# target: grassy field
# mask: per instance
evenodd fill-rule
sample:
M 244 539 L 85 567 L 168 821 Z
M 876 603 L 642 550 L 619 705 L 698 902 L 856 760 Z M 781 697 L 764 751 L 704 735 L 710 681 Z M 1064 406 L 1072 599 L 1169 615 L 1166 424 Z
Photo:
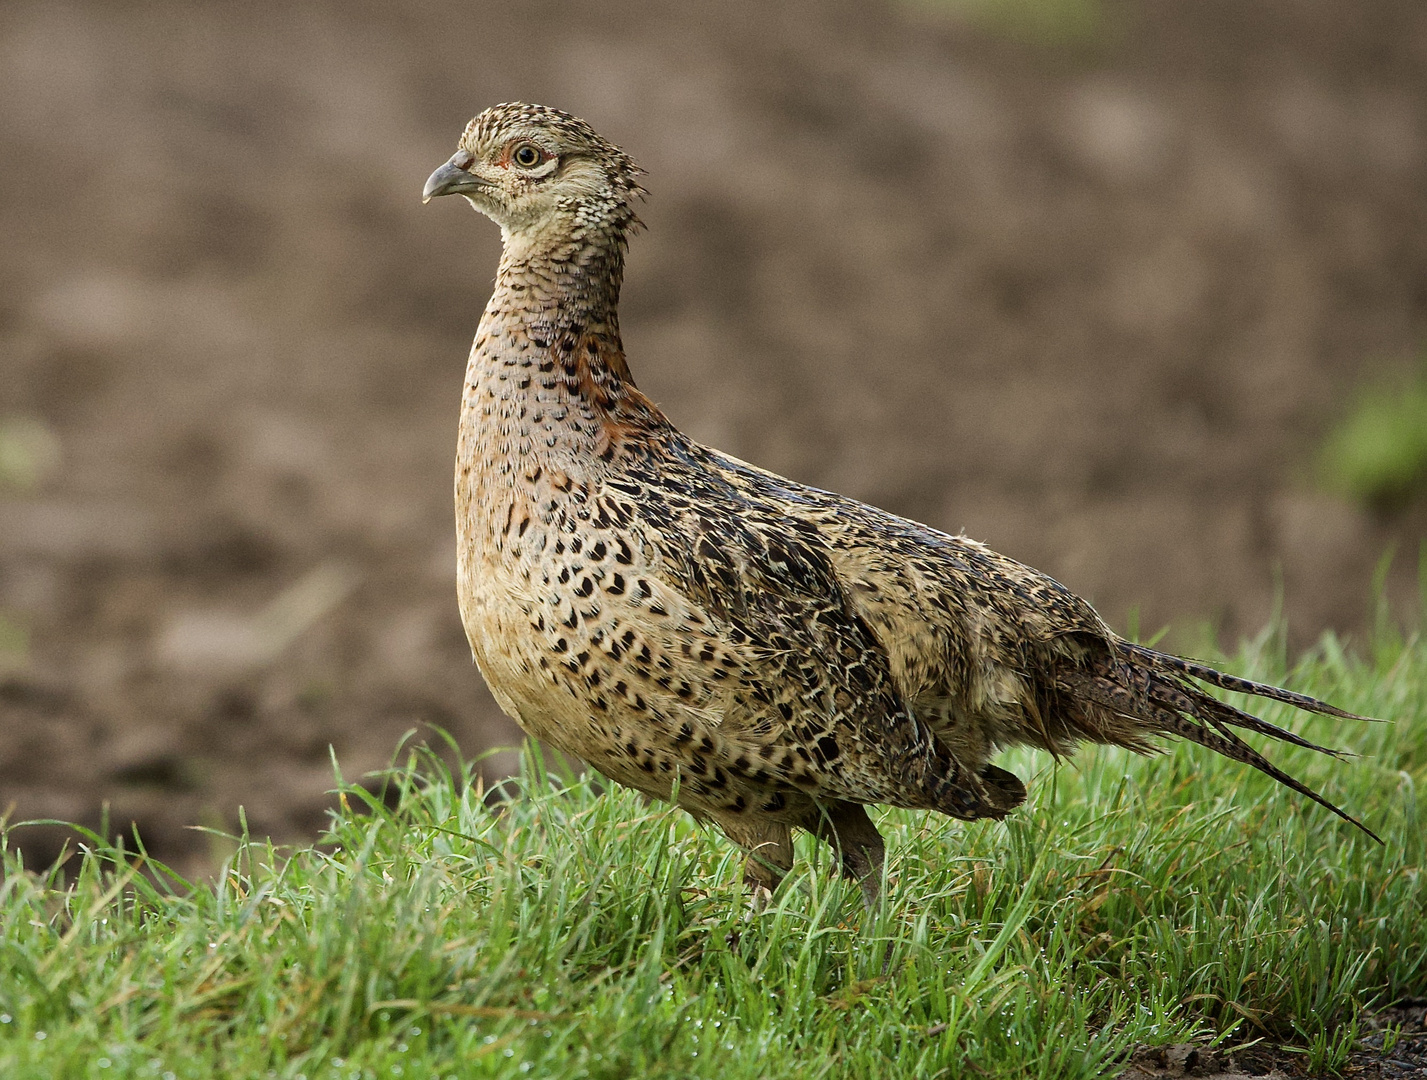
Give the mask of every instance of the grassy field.
M 1288 674 L 1263 642 L 1233 660 L 1235 671 L 1278 680 L 1395 724 L 1362 725 L 1306 718 L 1267 704 L 1264 716 L 1364 756 L 1349 763 L 1275 746 L 1275 758 L 1381 832 L 1386 848 L 1244 767 L 1188 747 L 1154 759 L 1090 752 L 1056 768 L 1046 758 L 1012 753 L 1008 765 L 1033 780 L 1030 804 L 1004 824 L 971 824 L 894 810 L 877 818 L 890 843 L 886 904 L 872 915 L 811 845 L 769 909 L 749 916 L 740 892 L 740 861 L 720 838 L 628 792 L 553 779 L 534 759 L 507 801 L 485 798 L 427 753 L 407 754 L 384 800 L 339 779 L 343 805 L 318 848 L 284 853 L 257 841 L 214 839 L 232 853 L 214 882 L 191 884 L 91 836 L 69 885 L 51 870 L 23 867 L 8 838 L 0 894 L 0 1077 L 204 1078 L 535 1077 L 1100 1077 L 1135 1044 L 1260 1037 L 1302 1048 L 1304 1068 L 1322 1072 L 1344 1062 L 1362 1008 L 1427 991 L 1427 892 L 1422 821 L 1427 770 L 1427 647 L 1384 634 L 1371 659 L 1348 658 L 1331 639 Z

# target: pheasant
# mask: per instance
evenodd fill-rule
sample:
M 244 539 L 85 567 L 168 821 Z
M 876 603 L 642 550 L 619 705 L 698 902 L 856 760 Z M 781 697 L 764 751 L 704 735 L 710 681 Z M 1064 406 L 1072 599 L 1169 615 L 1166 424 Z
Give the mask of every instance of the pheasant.
M 627 239 L 639 225 L 633 205 L 645 195 L 633 160 L 580 119 L 546 106 L 511 102 L 487 109 L 466 126 L 457 151 L 425 184 L 424 199 L 457 193 L 501 227 L 504 253 L 465 371 L 455 475 L 459 605 L 472 653 L 498 704 L 528 733 L 650 797 L 673 801 L 747 851 L 745 879 L 756 890 L 773 889 L 793 864 L 792 831 L 803 828 L 834 846 L 842 871 L 873 905 L 883 877 L 884 842 L 863 808 L 869 803 L 936 811 L 962 820 L 1002 819 L 1027 798 L 1020 779 L 989 761 L 1002 748 L 1026 744 L 1062 757 L 1083 740 L 1151 753 L 1161 736 L 1178 736 L 1260 770 L 1374 836 L 1362 823 L 1273 764 L 1235 734 L 1236 728 L 1339 756 L 1207 694 L 1196 681 L 1340 718 L 1365 719 L 1316 699 L 1123 640 L 1085 602 L 1053 579 L 963 536 L 954 536 L 837 494 L 805 486 L 700 444 L 684 434 L 635 385 L 622 348 L 617 312 Z

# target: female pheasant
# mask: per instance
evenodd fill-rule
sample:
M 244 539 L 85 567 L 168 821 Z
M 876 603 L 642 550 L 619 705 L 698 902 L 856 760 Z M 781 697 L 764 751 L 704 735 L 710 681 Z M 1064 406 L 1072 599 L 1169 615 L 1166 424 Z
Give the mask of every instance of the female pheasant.
M 479 325 L 466 372 L 455 479 L 460 610 L 475 658 L 498 703 L 529 734 L 588 762 L 613 779 L 715 823 L 749 854 L 746 879 L 772 889 L 792 864 L 791 829 L 803 827 L 831 843 L 870 905 L 878 895 L 885 847 L 863 804 L 934 810 L 962 819 L 1003 818 L 1026 798 L 1021 781 L 989 761 L 1000 748 L 1027 744 L 1062 756 L 1083 740 L 1150 752 L 1157 736 L 1177 735 L 1253 766 L 1368 832 L 1361 823 L 1270 763 L 1235 734 L 1234 727 L 1335 754 L 1207 695 L 1192 679 L 1338 717 L 1361 719 L 1324 702 L 1127 642 L 1061 584 L 970 539 L 946 534 L 845 497 L 799 484 L 694 442 L 636 388 L 622 350 L 617 313 L 627 236 L 638 224 L 632 204 L 643 195 L 632 160 L 581 120 L 548 107 L 513 102 L 487 109 L 467 125 L 454 156 L 427 180 L 425 198 L 458 193 L 500 226 L 505 246 L 492 296 Z

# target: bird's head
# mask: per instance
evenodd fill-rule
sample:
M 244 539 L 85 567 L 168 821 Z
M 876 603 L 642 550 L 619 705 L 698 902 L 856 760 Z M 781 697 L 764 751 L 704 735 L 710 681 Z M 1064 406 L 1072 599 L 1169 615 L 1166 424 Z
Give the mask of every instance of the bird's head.
M 454 156 L 432 174 L 425 185 L 423 202 L 444 194 L 462 194 L 478 210 L 499 224 L 508 242 L 514 236 L 532 240 L 548 234 L 563 238 L 599 230 L 619 238 L 636 222 L 631 203 L 645 192 L 635 179 L 641 171 L 621 149 L 599 136 L 585 121 L 546 106 L 508 102 L 486 109 L 467 125 Z

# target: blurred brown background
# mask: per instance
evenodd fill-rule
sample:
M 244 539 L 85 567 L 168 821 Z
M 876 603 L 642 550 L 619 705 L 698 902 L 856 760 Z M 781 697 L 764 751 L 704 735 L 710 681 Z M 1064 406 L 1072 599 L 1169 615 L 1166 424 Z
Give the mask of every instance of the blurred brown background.
M 0 11 L 0 414 L 20 461 L 0 495 L 0 813 L 97 823 L 107 801 L 115 829 L 135 820 L 152 852 L 187 870 L 204 866 L 211 841 L 188 824 L 233 828 L 241 804 L 254 831 L 290 841 L 315 836 L 328 803 L 330 743 L 349 778 L 386 764 L 402 731 L 431 721 L 452 731 L 468 754 L 516 740 L 473 670 L 454 606 L 451 462 L 464 357 L 498 260 L 498 231 L 456 202 L 420 206 L 419 190 L 473 113 L 497 100 L 533 99 L 581 114 L 649 169 L 648 233 L 634 240 L 623 308 L 627 348 L 641 385 L 693 434 L 754 462 L 986 541 L 1088 594 L 1111 622 L 1202 644 L 1206 625 L 1227 645 L 1267 624 L 1280 581 L 1292 647 L 1370 624 L 1372 568 L 1397 543 L 1387 594 L 1413 619 L 1421 503 L 1377 513 L 1314 487 L 1313 455 L 1359 383 L 1417 363 L 1427 333 L 1427 6 L 1419 0 L 1040 0 L 673 4 L 114 3 L 6 0 Z M 32 861 L 53 856 L 60 833 L 28 830 Z

